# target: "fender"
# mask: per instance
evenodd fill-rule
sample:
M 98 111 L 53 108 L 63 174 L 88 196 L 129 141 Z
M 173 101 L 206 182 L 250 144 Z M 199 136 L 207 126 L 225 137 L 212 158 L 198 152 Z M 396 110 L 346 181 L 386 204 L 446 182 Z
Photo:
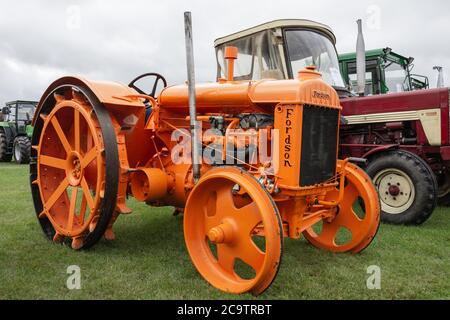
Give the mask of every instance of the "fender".
M 399 145 L 395 144 L 389 144 L 391 145 L 386 145 L 378 146 L 372 149 L 363 155 L 362 158 L 366 158 L 367 159 L 371 156 L 378 153 L 388 150 L 391 150 L 399 148 Z
M 40 100 L 35 113 L 32 124 L 39 133 L 42 123 L 38 116 L 42 111 L 49 110 L 55 105 L 56 101 L 53 93 L 60 88 L 66 86 L 72 86 L 82 88 L 94 95 L 107 111 L 120 130 L 122 138 L 118 135 L 118 143 L 125 143 L 128 151 L 128 160 L 131 166 L 148 159 L 154 149 L 151 139 L 150 141 L 151 132 L 145 129 L 145 106 L 144 102 L 146 98 L 133 89 L 123 84 L 115 82 L 108 82 L 92 81 L 79 77 L 68 76 L 59 79 L 52 83 L 44 93 Z M 33 136 L 32 141 L 32 145 L 38 145 L 38 138 Z M 139 136 L 140 144 L 133 143 Z
M 98 99 L 119 121 L 133 113 L 138 118 L 145 113 L 145 106 L 142 102 L 142 98 L 136 97 L 139 95 L 135 90 L 117 82 L 108 82 L 92 81 L 79 77 L 68 76 L 66 77 L 62 77 L 51 84 L 44 93 L 39 102 L 32 123 L 33 126 L 35 126 L 37 116 L 46 104 L 55 104 L 55 99 L 51 96 L 56 89 L 62 86 L 71 85 L 85 88 L 92 92 Z

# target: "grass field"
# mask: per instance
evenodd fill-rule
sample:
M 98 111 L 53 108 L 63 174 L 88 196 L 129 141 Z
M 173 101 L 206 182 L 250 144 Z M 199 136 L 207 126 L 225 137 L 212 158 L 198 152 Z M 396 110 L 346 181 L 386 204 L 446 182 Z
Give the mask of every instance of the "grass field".
M 66 246 L 53 244 L 45 239 L 36 219 L 31 199 L 28 180 L 28 167 L 11 164 L 0 164 L 0 299 L 230 299 L 256 299 L 250 295 L 233 296 L 222 293 L 208 285 L 195 270 L 186 251 L 182 231 L 182 216 L 173 217 L 171 208 L 155 209 L 131 201 L 134 214 L 119 218 L 115 228 L 117 239 L 113 242 L 102 241 L 89 251 L 75 252 Z M 314 248 L 304 240 L 295 241 L 285 240 L 283 260 L 279 274 L 273 284 L 259 299 L 450 299 L 450 208 L 438 208 L 428 222 L 419 227 L 410 227 L 382 225 L 377 237 L 369 248 L 357 255 L 328 253 Z M 367 268 L 370 264 L 381 267 L 381 290 L 370 290 L 366 288 Z M 81 290 L 68 290 L 66 285 L 68 265 L 78 265 L 81 269 Z

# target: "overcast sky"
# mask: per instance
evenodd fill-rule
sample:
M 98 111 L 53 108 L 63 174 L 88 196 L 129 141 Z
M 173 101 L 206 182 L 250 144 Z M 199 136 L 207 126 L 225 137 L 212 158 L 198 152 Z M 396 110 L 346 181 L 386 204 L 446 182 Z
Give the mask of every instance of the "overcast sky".
M 344 1 L 322 0 L 307 1 L 263 0 L 254 1 L 234 0 L 221 1 L 119 0 L 18 0 L 12 1 L 0 0 L 0 104 L 10 100 L 23 99 L 38 100 L 45 89 L 52 81 L 63 75 L 74 74 L 97 80 L 112 80 L 126 83 L 139 74 L 152 71 L 162 73 L 171 84 L 183 82 L 186 77 L 184 42 L 183 12 L 189 10 L 193 14 L 195 58 L 197 81 L 214 81 L 216 69 L 213 43 L 214 39 L 267 21 L 283 18 L 305 18 L 328 24 L 336 34 L 338 51 L 342 53 L 355 50 L 357 30 L 355 19 L 364 18 L 364 31 L 367 50 L 389 46 L 402 55 L 415 57 L 415 73 L 428 75 L 432 86 L 436 85 L 436 72 L 431 69 L 434 65 L 444 66 L 446 84 L 450 85 L 450 44 L 448 40 L 450 29 L 450 2 L 443 0 L 413 1 L 380 1 L 348 0 Z

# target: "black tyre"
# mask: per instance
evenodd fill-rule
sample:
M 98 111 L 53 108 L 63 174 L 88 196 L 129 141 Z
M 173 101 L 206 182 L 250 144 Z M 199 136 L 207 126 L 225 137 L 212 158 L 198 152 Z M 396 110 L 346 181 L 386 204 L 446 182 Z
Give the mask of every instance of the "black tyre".
M 403 150 L 393 150 L 377 155 L 371 159 L 365 170 L 373 180 L 375 186 L 380 196 L 381 210 L 381 221 L 394 224 L 419 225 L 425 222 L 431 215 L 437 204 L 437 181 L 432 171 L 426 162 L 414 154 Z
M 4 133 L 5 132 L 0 132 L 0 162 L 10 162 L 12 159 L 12 154 L 8 153 L 8 144 L 6 136 Z
M 446 169 L 444 172 L 437 176 L 438 183 L 439 187 L 438 196 L 438 204 L 441 206 L 450 206 L 450 170 Z
M 13 148 L 14 158 L 15 162 L 19 164 L 27 164 L 30 162 L 30 158 L 31 142 L 29 138 L 25 136 L 20 136 L 15 139 Z

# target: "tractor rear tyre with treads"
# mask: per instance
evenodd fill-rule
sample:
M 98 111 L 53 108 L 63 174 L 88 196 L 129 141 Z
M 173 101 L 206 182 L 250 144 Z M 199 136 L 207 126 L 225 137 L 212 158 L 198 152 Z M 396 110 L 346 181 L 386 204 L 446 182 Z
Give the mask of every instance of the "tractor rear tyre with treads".
M 28 164 L 30 160 L 31 141 L 28 137 L 24 136 L 20 136 L 15 139 L 14 144 L 13 151 L 14 149 L 14 158 L 16 163 L 19 164 Z
M 0 162 L 10 162 L 12 159 L 12 154 L 8 154 L 7 151 L 7 149 L 8 145 L 6 135 L 5 136 L 4 132 L 0 132 Z
M 441 206 L 450 206 L 450 169 L 447 168 L 444 172 L 437 176 L 438 184 L 439 185 L 438 190 L 438 205 Z
M 437 182 L 435 176 L 426 162 L 416 155 L 403 150 L 392 150 L 381 154 L 371 159 L 365 170 L 373 180 L 380 197 L 381 207 L 381 220 L 386 223 L 412 225 L 419 225 L 425 222 L 431 215 L 437 204 Z

